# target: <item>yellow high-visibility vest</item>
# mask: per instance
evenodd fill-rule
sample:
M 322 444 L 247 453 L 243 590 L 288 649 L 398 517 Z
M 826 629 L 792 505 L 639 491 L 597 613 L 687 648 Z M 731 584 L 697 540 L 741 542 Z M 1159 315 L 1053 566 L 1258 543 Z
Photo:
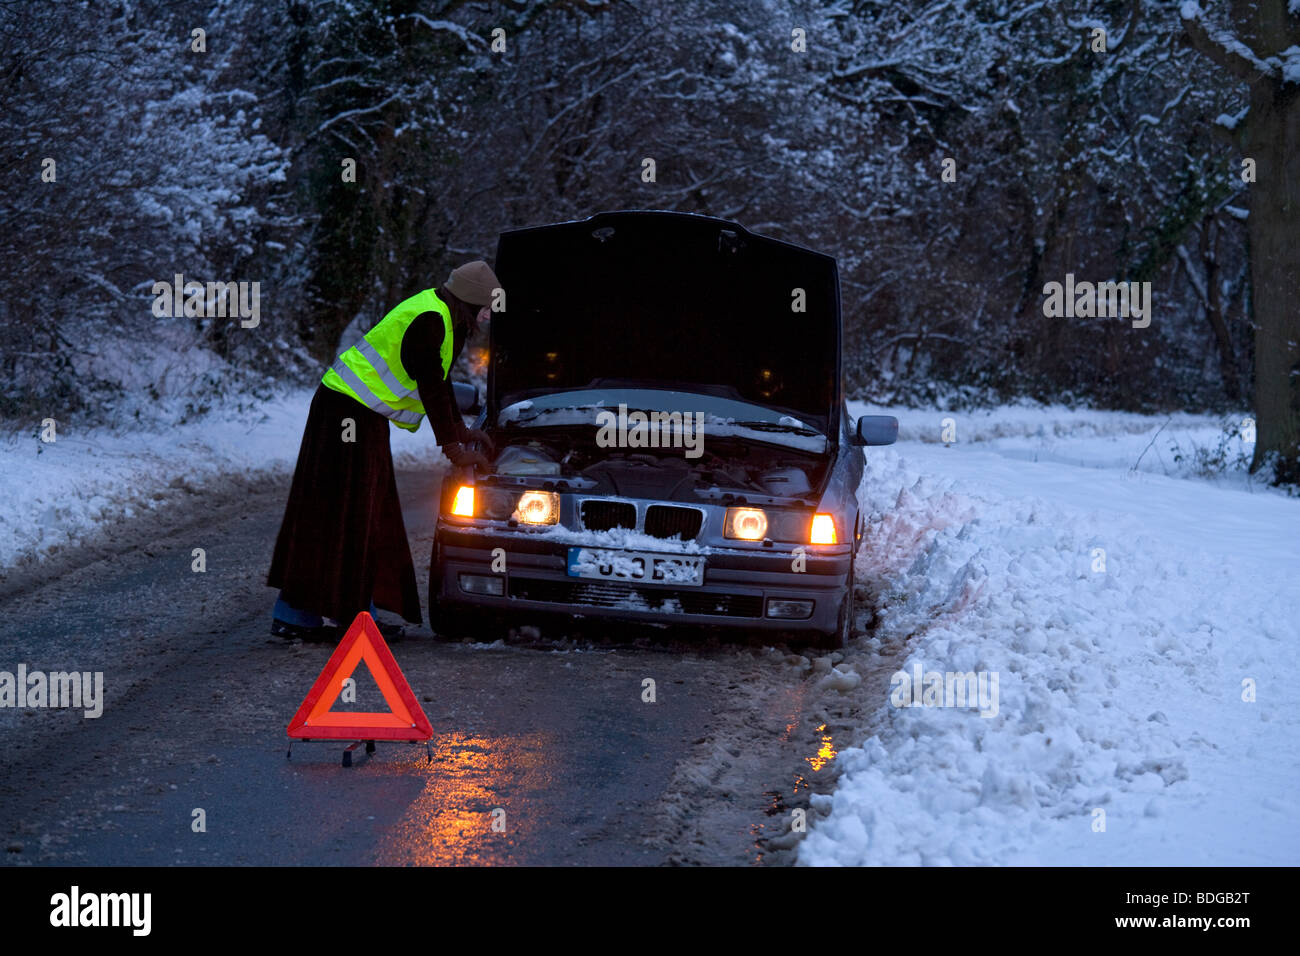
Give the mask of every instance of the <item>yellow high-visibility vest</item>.
M 442 315 L 444 327 L 440 356 L 444 381 L 448 377 L 452 360 L 453 330 L 449 307 L 430 288 L 399 303 L 356 344 L 339 355 L 321 380 L 325 386 L 352 397 L 404 429 L 416 431 L 425 414 L 416 384 L 401 364 L 401 346 L 404 335 L 411 322 L 421 313 L 433 311 Z

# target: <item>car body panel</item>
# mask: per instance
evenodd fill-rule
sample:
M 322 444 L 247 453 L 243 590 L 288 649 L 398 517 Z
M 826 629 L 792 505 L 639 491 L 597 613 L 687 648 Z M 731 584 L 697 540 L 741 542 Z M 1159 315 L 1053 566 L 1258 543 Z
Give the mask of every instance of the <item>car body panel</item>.
M 489 422 L 506 403 L 548 390 L 578 388 L 594 380 L 648 380 L 733 389 L 735 396 L 786 409 L 824 432 L 836 432 L 842 399 L 840 376 L 808 375 L 806 356 L 840 353 L 840 311 L 837 267 L 834 258 L 750 232 L 725 220 L 671 212 L 624 211 L 602 213 L 585 220 L 504 232 L 498 243 L 496 270 L 506 292 L 506 308 L 492 318 L 487 404 Z M 801 311 L 791 310 L 797 294 Z

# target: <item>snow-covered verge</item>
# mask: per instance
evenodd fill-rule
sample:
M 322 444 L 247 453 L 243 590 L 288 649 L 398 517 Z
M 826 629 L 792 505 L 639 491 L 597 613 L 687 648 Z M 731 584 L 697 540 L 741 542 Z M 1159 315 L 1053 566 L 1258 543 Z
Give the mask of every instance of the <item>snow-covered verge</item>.
M 150 511 L 168 498 L 168 492 L 181 487 L 197 489 L 228 476 L 291 472 L 296 460 L 313 390 L 298 390 L 260 405 L 255 413 L 217 410 L 197 422 L 149 429 L 78 429 L 56 425 L 53 442 L 42 441 L 39 433 L 0 436 L 0 569 L 42 557 L 59 548 L 75 546 L 91 538 L 107 523 Z M 390 428 L 395 463 L 407 467 L 441 458 L 430 428 L 426 424 L 416 433 Z
M 1036 462 L 1052 462 L 1088 468 L 1129 469 L 1162 475 L 1186 477 L 1211 472 L 1218 483 L 1241 487 L 1264 484 L 1258 476 L 1250 477 L 1246 469 L 1253 451 L 1253 422 L 1246 413 L 1230 416 L 1213 416 L 1182 413 L 1160 416 L 1026 404 L 957 412 L 940 409 L 898 409 L 853 402 L 852 414 L 891 414 L 899 419 L 899 441 L 947 444 L 977 444 L 1005 456 Z M 1218 456 L 1220 468 L 1210 467 Z
M 837 757 L 841 774 L 832 794 L 812 797 L 816 817 L 798 851 L 804 864 L 1295 864 L 1300 861 L 1300 622 L 1300 502 L 1231 474 L 1218 482 L 1180 476 L 1168 453 L 1131 468 L 1165 418 L 1010 409 L 956 418 L 957 443 L 938 445 L 940 413 L 898 412 L 905 442 L 869 452 L 861 500 L 876 515 L 859 555 L 859 579 L 879 597 L 874 635 L 857 641 L 834 672 L 864 676 L 843 684 L 862 707 L 857 736 Z M 986 717 L 970 707 L 895 706 L 893 673 L 922 671 L 997 675 L 996 713 Z M 1169 438 L 1190 445 L 1217 437 L 1214 421 L 1170 422 L 1152 450 Z

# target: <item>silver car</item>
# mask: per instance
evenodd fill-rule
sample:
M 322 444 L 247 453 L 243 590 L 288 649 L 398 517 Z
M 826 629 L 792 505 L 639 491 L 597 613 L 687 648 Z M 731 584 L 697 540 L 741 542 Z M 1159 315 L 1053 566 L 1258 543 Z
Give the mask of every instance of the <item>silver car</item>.
M 450 475 L 443 484 L 430 577 L 431 619 L 440 633 L 473 632 L 476 616 L 505 611 L 731 628 L 841 647 L 853 628 L 853 570 L 863 521 L 855 493 L 863 474 L 863 446 L 893 443 L 897 419 L 876 415 L 850 421 L 842 392 L 842 336 L 836 263 L 828 256 L 749 232 L 732 222 L 680 213 L 628 211 L 501 234 L 496 261 L 506 304 L 492 319 L 486 402 L 476 424 L 496 443 L 491 471 Z

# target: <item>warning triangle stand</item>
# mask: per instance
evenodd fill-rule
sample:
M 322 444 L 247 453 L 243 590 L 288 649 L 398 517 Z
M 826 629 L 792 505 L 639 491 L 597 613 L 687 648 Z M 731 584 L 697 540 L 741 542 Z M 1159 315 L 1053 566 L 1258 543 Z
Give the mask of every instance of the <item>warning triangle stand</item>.
M 362 611 L 353 621 L 288 725 L 288 737 L 300 740 L 351 740 L 356 741 L 343 752 L 342 766 L 352 766 L 352 752 L 364 741 L 367 754 L 375 752 L 375 740 L 427 742 L 433 735 L 432 727 L 370 614 Z M 389 708 L 389 712 L 336 712 L 331 709 L 341 693 L 344 681 L 352 675 L 361 661 L 365 661 Z M 292 740 L 287 757 L 292 756 Z M 433 753 L 426 747 L 431 762 Z

